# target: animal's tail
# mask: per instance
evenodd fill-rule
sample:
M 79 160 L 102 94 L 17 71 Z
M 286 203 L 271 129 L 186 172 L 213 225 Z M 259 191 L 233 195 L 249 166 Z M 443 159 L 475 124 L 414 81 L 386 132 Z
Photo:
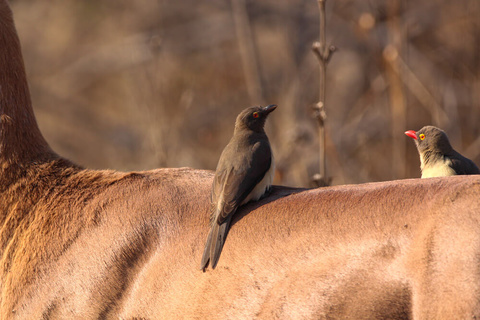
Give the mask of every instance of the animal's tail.
M 214 270 L 217 264 L 227 235 L 231 220 L 231 216 L 229 216 L 220 226 L 215 220 L 212 224 L 212 226 L 208 236 L 201 262 L 201 270 L 205 271 L 208 266 L 209 262 Z

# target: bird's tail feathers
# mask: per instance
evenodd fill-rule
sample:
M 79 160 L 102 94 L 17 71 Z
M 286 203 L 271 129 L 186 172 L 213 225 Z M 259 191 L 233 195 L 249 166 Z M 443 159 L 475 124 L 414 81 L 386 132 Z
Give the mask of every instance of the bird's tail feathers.
M 215 223 L 212 229 L 212 239 L 210 253 L 210 257 L 212 269 L 215 269 L 216 266 L 220 257 L 221 252 L 227 236 L 232 216 L 230 214 L 223 223 L 219 225 Z
M 209 233 L 207 239 L 204 251 L 202 258 L 201 265 L 201 270 L 205 271 L 208 266 L 210 259 L 210 254 L 211 250 L 210 248 L 212 245 L 212 234 L 214 233 L 214 229 L 215 227 L 213 224 L 211 229 Z
M 223 223 L 219 225 L 216 221 L 213 221 L 206 243 L 201 262 L 201 270 L 205 271 L 210 262 L 212 269 L 215 269 L 219 259 L 229 228 L 231 220 L 231 216 L 226 218 L 226 219 Z

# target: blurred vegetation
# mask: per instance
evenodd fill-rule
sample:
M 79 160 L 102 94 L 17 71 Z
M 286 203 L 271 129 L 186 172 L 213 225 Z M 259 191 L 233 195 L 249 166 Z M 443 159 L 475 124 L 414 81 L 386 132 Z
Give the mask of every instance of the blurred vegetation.
M 279 108 L 271 115 L 266 130 L 273 146 L 277 168 L 276 183 L 294 186 L 309 186 L 311 176 L 318 171 L 318 142 L 316 122 L 312 117 L 312 107 L 318 100 L 318 65 L 310 46 L 318 37 L 319 14 L 316 0 L 223 0 L 197 1 L 55 0 L 47 1 L 11 0 L 24 55 L 37 120 L 47 140 L 58 153 L 86 167 L 131 170 L 187 166 L 214 170 L 221 151 L 232 135 L 235 117 L 242 109 L 251 105 L 277 104 Z M 327 2 L 327 42 L 339 47 L 327 69 L 326 107 L 327 115 L 327 165 L 334 184 L 357 183 L 420 176 L 418 155 L 411 139 L 403 131 L 431 124 L 444 128 L 456 150 L 480 164 L 480 2 L 472 0 L 390 0 L 333 0 Z

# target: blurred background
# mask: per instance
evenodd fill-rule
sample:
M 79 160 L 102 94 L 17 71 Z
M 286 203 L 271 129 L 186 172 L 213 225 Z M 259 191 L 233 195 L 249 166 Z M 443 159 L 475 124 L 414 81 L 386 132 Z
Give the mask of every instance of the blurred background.
M 293 186 L 311 186 L 311 176 L 319 170 L 317 125 L 312 108 L 319 99 L 319 67 L 310 45 L 319 38 L 319 14 L 316 0 L 218 0 L 200 1 L 54 0 L 48 1 L 10 0 L 22 46 L 35 111 L 41 130 L 55 151 L 81 165 L 97 169 L 144 170 L 161 167 L 189 167 L 214 170 L 221 152 L 231 137 L 236 115 L 247 106 L 274 104 L 279 106 L 267 122 L 267 131 L 274 151 L 277 170 L 275 183 Z M 334 185 L 420 177 L 419 158 L 413 141 L 403 134 L 408 129 L 417 130 L 430 123 L 444 129 L 456 150 L 480 164 L 480 1 L 470 0 L 329 0 L 327 4 L 327 42 L 338 47 L 328 66 L 326 89 L 327 171 Z

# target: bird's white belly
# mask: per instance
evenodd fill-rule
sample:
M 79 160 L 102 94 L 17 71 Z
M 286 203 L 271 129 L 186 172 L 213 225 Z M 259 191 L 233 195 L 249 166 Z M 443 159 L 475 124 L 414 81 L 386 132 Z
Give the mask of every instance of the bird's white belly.
M 265 193 L 272 184 L 274 176 L 275 170 L 275 165 L 274 160 L 272 154 L 271 160 L 271 164 L 270 168 L 267 172 L 263 178 L 255 187 L 245 199 L 241 204 L 241 205 L 245 204 L 250 201 L 256 201 L 260 199 Z
M 434 166 L 424 167 L 422 170 L 422 174 L 421 178 L 439 177 L 456 175 L 456 172 L 446 163 L 444 162 Z

